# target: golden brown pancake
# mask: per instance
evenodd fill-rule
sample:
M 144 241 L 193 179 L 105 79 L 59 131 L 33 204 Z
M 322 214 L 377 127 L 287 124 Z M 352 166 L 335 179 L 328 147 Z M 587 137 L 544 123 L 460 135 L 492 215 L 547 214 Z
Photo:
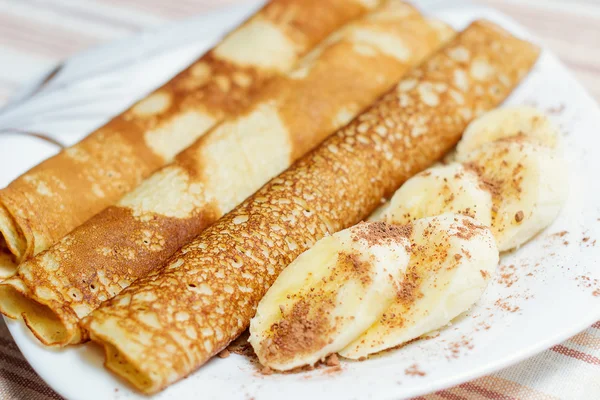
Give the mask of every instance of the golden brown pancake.
M 468 123 L 478 115 L 499 105 L 530 70 L 538 57 L 538 49 L 489 22 L 477 21 L 457 37 L 452 43 L 405 77 L 399 84 L 358 117 L 222 218 L 171 257 L 165 267 L 139 279 L 118 295 L 105 303 L 81 322 L 93 339 L 105 347 L 107 367 L 145 393 L 154 393 L 193 372 L 245 330 L 262 296 L 284 268 L 320 238 L 355 224 L 365 218 L 406 180 L 444 156 L 457 142 Z
M 109 207 L 76 229 L 51 248 L 21 265 L 18 274 L 0 286 L 0 311 L 13 318 L 23 314 L 28 326 L 43 343 L 50 345 L 65 345 L 87 339 L 78 325 L 79 320 L 140 277 L 161 266 L 175 251 L 198 235 L 205 228 L 257 190 L 271 178 L 284 170 L 294 161 L 343 125 L 396 83 L 410 67 L 417 64 L 455 33 L 446 25 L 426 20 L 413 8 L 397 0 L 390 0 L 378 10 L 334 34 L 305 59 L 288 75 L 277 79 L 266 87 L 260 98 L 237 117 L 222 123 L 177 157 L 174 163 L 158 171 L 114 206 Z
M 246 22 L 223 39 L 217 46 L 171 80 L 74 146 L 66 149 L 22 175 L 0 191 L 0 279 L 13 275 L 16 265 L 47 248 L 73 229 L 107 206 L 115 203 L 122 195 L 136 187 L 143 179 L 162 166 L 172 161 L 174 156 L 224 118 L 235 114 L 250 103 L 253 96 L 270 79 L 288 71 L 299 59 L 335 29 L 375 7 L 379 1 L 351 0 L 273 0 Z

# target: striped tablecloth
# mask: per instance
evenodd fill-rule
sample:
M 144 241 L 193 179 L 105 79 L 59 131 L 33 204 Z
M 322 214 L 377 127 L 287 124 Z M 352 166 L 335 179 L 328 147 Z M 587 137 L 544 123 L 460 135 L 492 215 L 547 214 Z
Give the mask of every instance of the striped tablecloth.
M 242 0 L 0 0 L 0 107 L 23 84 L 72 54 L 88 47 L 124 36 L 177 19 Z M 419 398 L 428 400 L 441 399 L 459 400 L 468 399 L 600 399 L 600 322 L 563 343 L 521 363 L 488 376 Z M 481 3 L 490 5 L 512 16 L 543 39 L 578 76 L 591 93 L 600 101 L 600 53 L 597 48 L 600 37 L 600 0 L 475 0 Z M 61 399 L 35 373 L 16 347 L 4 323 L 0 321 L 0 399 L 36 400 L 41 399 Z

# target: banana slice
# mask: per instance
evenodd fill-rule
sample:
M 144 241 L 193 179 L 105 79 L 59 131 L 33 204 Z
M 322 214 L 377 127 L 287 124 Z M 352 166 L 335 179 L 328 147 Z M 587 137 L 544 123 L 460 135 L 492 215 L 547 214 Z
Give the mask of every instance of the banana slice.
M 495 141 L 499 139 L 522 135 L 527 136 L 537 143 L 553 148 L 559 147 L 560 131 L 547 115 L 532 107 L 523 106 L 500 108 L 486 113 L 472 122 L 465 131 L 462 139 L 457 146 L 457 161 L 463 161 L 468 154 L 486 143 Z
M 394 195 L 389 205 L 382 216 L 382 220 L 390 223 L 402 225 L 421 218 L 434 216 L 450 212 L 468 215 L 475 218 L 488 227 L 491 223 L 492 196 L 480 181 L 478 176 L 474 171 L 466 169 L 461 164 L 453 163 L 446 166 L 433 167 L 415 176 L 406 182 Z
M 553 149 L 536 144 L 523 137 L 514 137 L 486 144 L 465 156 L 465 165 L 477 172 L 492 194 L 493 201 L 491 226 L 500 251 L 505 251 L 522 245 L 550 224 L 557 216 L 568 195 L 568 187 L 565 161 Z
M 312 365 L 344 347 L 372 325 L 393 301 L 409 261 L 407 231 L 403 228 L 379 222 L 371 223 L 362 223 L 320 240 L 311 248 L 302 254 L 283 271 L 258 305 L 257 312 L 250 324 L 250 342 L 262 365 L 281 371 L 293 369 L 305 365 Z
M 440 216 L 421 219 L 412 223 L 411 246 L 411 259 L 398 295 L 395 301 L 384 313 L 381 318 L 362 335 L 338 353 L 345 358 L 360 359 L 377 352 L 394 347 L 447 325 L 452 319 L 469 309 L 481 296 L 499 260 L 499 254 L 491 230 L 470 217 L 457 214 L 445 214 Z

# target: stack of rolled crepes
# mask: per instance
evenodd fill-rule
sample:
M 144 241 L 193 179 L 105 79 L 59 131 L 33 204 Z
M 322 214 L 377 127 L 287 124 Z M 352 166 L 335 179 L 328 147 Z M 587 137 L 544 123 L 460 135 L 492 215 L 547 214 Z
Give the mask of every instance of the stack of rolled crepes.
M 174 156 L 227 116 L 234 115 L 242 108 L 247 106 L 256 92 L 273 77 L 288 71 L 298 60 L 331 32 L 375 7 L 380 1 L 350 0 L 273 0 L 254 16 L 226 37 L 220 44 L 155 92 L 143 99 L 77 144 L 40 164 L 17 179 L 0 192 L 0 279 L 12 276 L 18 264 L 47 248 L 73 229 L 135 187 L 154 171 L 172 160 Z
M 78 322 L 105 301 L 114 296 L 138 278 L 163 265 L 174 252 L 197 236 L 200 232 L 257 190 L 269 180 L 346 123 L 390 88 L 413 66 L 419 63 L 454 34 L 445 24 L 424 19 L 415 9 L 398 0 L 388 0 L 374 12 L 336 32 L 297 65 L 290 74 L 274 79 L 239 116 L 229 119 L 217 126 L 177 157 L 174 162 L 158 171 L 114 206 L 109 207 L 76 229 L 51 248 L 21 265 L 16 276 L 0 284 L 0 311 L 11 317 L 22 315 L 28 326 L 44 344 L 63 345 L 77 343 L 88 338 Z
M 498 105 L 526 75 L 538 57 L 538 49 L 488 22 L 480 21 L 470 26 L 449 45 L 412 72 L 371 107 L 282 174 L 272 180 L 172 256 L 165 266 L 140 279 L 84 319 L 83 326 L 106 349 L 106 366 L 144 392 L 153 393 L 191 373 L 223 348 L 246 328 L 261 298 L 283 268 L 320 238 L 359 222 L 407 179 L 442 157 L 459 139 L 465 127 L 474 117 Z M 239 179 L 238 173 L 252 181 L 255 171 L 253 163 L 244 170 L 223 176 L 220 190 L 227 190 L 228 182 Z M 282 146 L 265 133 L 265 142 L 255 149 Z M 218 154 L 242 157 L 235 149 L 228 147 Z

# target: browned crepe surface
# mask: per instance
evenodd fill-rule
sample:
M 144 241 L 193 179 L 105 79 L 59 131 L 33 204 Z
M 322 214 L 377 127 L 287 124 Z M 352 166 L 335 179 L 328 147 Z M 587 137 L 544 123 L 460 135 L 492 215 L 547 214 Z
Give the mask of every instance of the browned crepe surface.
M 382 198 L 390 195 L 406 180 L 439 159 L 456 144 L 467 124 L 476 116 L 499 105 L 528 72 L 538 57 L 538 48 L 515 38 L 494 24 L 480 20 L 472 25 L 447 47 L 411 73 L 372 107 L 210 227 L 171 257 L 165 268 L 138 280 L 116 297 L 104 304 L 83 321 L 93 340 L 102 344 L 106 351 L 106 366 L 145 393 L 153 393 L 191 373 L 223 348 L 246 328 L 261 298 L 283 268 L 318 239 L 359 222 L 378 206 Z
M 0 311 L 13 318 L 23 313 L 28 325 L 42 342 L 49 345 L 65 345 L 87 339 L 78 324 L 79 320 L 141 276 L 160 266 L 180 247 L 191 240 L 210 224 L 243 200 L 371 103 L 394 84 L 410 67 L 419 63 L 454 32 L 439 22 L 427 21 L 413 8 L 397 0 L 391 0 L 379 9 L 331 36 L 288 75 L 277 79 L 265 88 L 259 99 L 237 117 L 222 123 L 177 157 L 174 163 L 157 172 L 119 202 L 87 221 L 45 252 L 21 265 L 17 276 L 0 285 Z M 27 299 L 45 306 L 35 308 Z
M 12 275 L 17 264 L 47 248 L 73 229 L 132 189 L 151 173 L 172 160 L 174 156 L 226 116 L 234 114 L 249 104 L 253 95 L 271 78 L 289 70 L 298 59 L 334 30 L 367 11 L 378 3 L 358 0 L 273 0 L 253 17 L 226 37 L 220 44 L 174 78 L 77 144 L 48 159 L 16 179 L 0 192 L 0 278 Z

